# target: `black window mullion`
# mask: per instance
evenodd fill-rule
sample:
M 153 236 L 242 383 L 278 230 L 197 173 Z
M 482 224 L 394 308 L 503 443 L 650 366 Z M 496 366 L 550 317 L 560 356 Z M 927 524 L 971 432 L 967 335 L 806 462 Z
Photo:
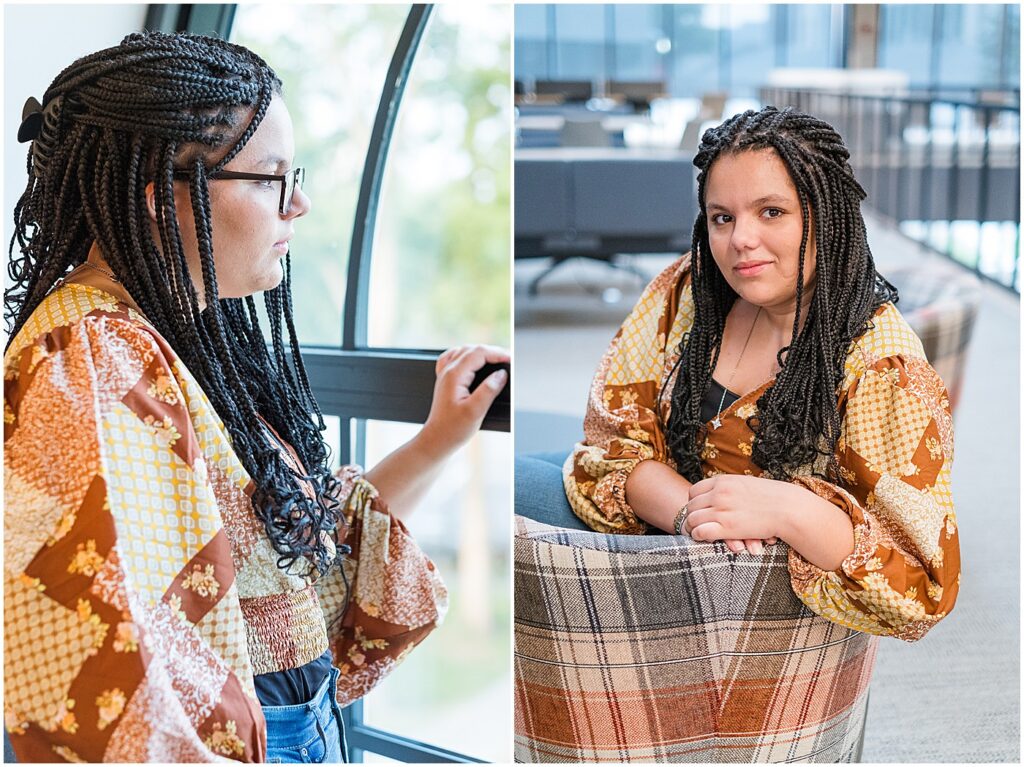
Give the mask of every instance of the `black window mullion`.
M 349 705 L 343 712 L 350 761 L 355 762 L 363 761 L 363 751 L 370 751 L 398 761 L 421 763 L 482 763 L 483 761 L 449 750 L 432 746 L 363 724 L 363 702 L 359 700 Z
M 171 32 L 185 32 L 228 38 L 236 9 L 236 4 L 207 3 L 195 4 L 165 4 L 153 3 L 148 6 L 144 29 L 152 31 Z
M 303 350 L 303 357 L 311 387 L 322 410 L 326 414 L 351 418 L 423 423 L 429 412 L 435 380 L 436 353 L 418 352 L 369 350 L 353 351 L 308 348 Z M 485 418 L 482 429 L 510 432 L 511 392 L 507 385 L 498 397 Z
M 361 181 L 351 240 L 342 332 L 342 348 L 348 351 L 366 347 L 367 338 L 370 268 L 377 208 L 390 142 L 404 90 L 417 48 L 427 24 L 432 6 L 419 4 L 412 6 L 393 54 L 383 87 L 372 131 Z

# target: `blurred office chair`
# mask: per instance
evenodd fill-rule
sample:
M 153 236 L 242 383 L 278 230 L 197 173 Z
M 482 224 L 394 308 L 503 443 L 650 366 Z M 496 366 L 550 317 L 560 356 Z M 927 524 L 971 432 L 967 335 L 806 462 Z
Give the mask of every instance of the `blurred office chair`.
M 706 92 L 702 96 L 698 114 L 685 125 L 679 148 L 685 151 L 694 152 L 698 149 L 702 126 L 707 122 L 720 122 L 723 118 L 723 111 L 729 95 L 724 92 Z
M 566 114 L 560 133 L 560 145 L 564 147 L 568 146 L 585 147 L 611 147 L 611 140 L 609 134 L 603 127 L 600 115 L 582 114 Z
M 810 612 L 795 596 L 790 584 L 785 543 L 769 547 L 759 558 L 730 556 L 724 544 L 696 543 L 684 537 L 609 535 L 550 526 L 517 515 L 514 553 L 515 689 L 515 758 L 517 762 L 640 761 L 675 762 L 844 762 L 859 761 L 878 639 L 828 621 Z
M 706 121 L 720 121 L 723 117 L 723 113 L 729 94 L 725 92 L 713 91 L 702 94 L 700 107 L 698 116 Z
M 649 110 L 652 101 L 657 98 L 661 98 L 667 95 L 666 83 L 662 81 L 635 81 L 609 80 L 606 85 L 606 96 L 619 99 L 629 104 L 638 112 L 645 112 Z

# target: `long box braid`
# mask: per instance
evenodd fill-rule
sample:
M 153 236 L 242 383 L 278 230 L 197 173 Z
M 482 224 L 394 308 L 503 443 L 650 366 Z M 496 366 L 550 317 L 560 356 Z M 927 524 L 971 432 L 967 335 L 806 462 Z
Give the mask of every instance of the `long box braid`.
M 329 569 L 340 520 L 337 480 L 330 473 L 328 451 L 320 433 L 326 428 L 303 367 L 293 321 L 289 256 L 282 285 L 263 294 L 272 329 L 272 356 L 268 351 L 253 298 L 209 300 L 204 311 L 189 274 L 174 201 L 174 172 L 189 170 L 189 195 L 195 222 L 205 296 L 217 296 L 208 178 L 238 154 L 253 135 L 282 83 L 264 60 L 245 48 L 206 36 L 146 32 L 129 35 L 117 46 L 79 59 L 59 74 L 43 96 L 41 125 L 27 157 L 28 186 L 15 207 L 15 232 L 9 247 L 11 285 L 5 292 L 5 315 L 11 339 L 62 276 L 85 260 L 94 241 L 124 287 L 193 374 L 227 428 L 234 450 L 254 482 L 253 506 L 279 556 L 278 565 L 312 575 Z M 298 474 L 287 465 L 261 418 L 296 450 L 308 474 Z M 159 243 L 152 236 L 144 189 L 154 182 Z M 208 156 L 224 152 L 220 160 L 207 167 Z M 304 482 L 313 489 L 313 498 L 303 491 Z
M 786 167 L 797 190 L 803 218 L 792 342 L 778 352 L 779 375 L 756 402 L 758 413 L 747 420 L 755 435 L 751 459 L 772 479 L 788 479 L 809 466 L 825 479 L 838 479 L 834 451 L 842 428 L 838 411 L 838 391 L 843 379 L 845 359 L 854 341 L 869 329 L 871 317 L 882 304 L 899 300 L 895 288 L 877 272 L 867 240 L 860 204 L 866 195 L 849 165 L 849 153 L 838 133 L 828 123 L 789 108 L 767 107 L 759 111 L 746 111 L 705 132 L 693 161 L 697 170 L 699 212 L 692 231 L 692 289 L 695 313 L 693 326 L 681 342 L 678 367 L 671 393 L 667 440 L 680 474 L 693 482 L 703 479 L 700 456 L 708 433 L 699 411 L 718 359 L 727 316 L 737 297 L 713 260 L 708 237 L 704 187 L 711 167 L 721 155 L 768 149 L 774 150 Z M 812 219 L 816 252 L 816 277 L 813 295 L 801 328 L 805 261 Z

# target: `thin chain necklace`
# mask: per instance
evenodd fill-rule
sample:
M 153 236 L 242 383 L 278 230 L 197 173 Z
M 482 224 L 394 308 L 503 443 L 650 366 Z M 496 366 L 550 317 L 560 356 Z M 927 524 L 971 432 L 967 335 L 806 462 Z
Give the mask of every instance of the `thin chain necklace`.
M 95 270 L 106 276 L 110 279 L 116 283 L 120 284 L 120 282 L 115 275 L 111 272 L 87 261 L 84 261 L 81 265 Z
M 759 307 L 738 359 L 730 376 L 727 383 L 724 387 L 717 414 L 712 420 L 712 426 L 715 431 L 722 426 L 721 415 L 724 405 L 724 401 L 740 364 L 743 356 L 749 343 L 762 309 Z

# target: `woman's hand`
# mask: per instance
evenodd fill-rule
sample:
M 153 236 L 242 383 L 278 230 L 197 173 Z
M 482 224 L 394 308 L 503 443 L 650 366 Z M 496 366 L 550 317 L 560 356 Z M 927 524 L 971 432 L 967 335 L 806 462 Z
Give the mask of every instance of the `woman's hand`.
M 365 475 L 388 503 L 391 513 L 402 519 L 406 518 L 440 472 L 445 461 L 477 432 L 489 407 L 505 385 L 508 375 L 503 369 L 491 374 L 471 394 L 469 389 L 477 371 L 487 363 L 509 362 L 510 358 L 508 351 L 492 346 L 466 346 L 450 349 L 439 356 L 435 368 L 437 376 L 431 407 L 426 423 L 414 438 L 391 453 Z
M 807 561 L 823 570 L 837 570 L 854 549 L 853 526 L 849 516 L 837 506 L 798 484 L 741 475 L 718 475 L 691 485 L 689 511 L 684 527 L 694 540 L 711 541 L 717 540 L 754 542 L 775 537 L 784 541 Z
M 783 526 L 782 513 L 793 486 L 786 483 L 751 476 L 722 474 L 700 481 L 691 486 L 688 506 L 689 510 L 684 529 L 694 540 L 703 541 L 723 540 L 734 554 L 746 549 L 753 554 L 760 554 L 762 543 L 774 544 L 781 535 Z
M 440 457 L 447 457 L 468 441 L 479 429 L 488 409 L 507 383 L 508 373 L 502 369 L 492 373 L 471 393 L 469 388 L 478 370 L 488 363 L 507 363 L 511 359 L 508 351 L 495 346 L 474 345 L 451 348 L 440 355 L 435 368 L 437 375 L 430 412 L 419 436 L 424 447 Z

